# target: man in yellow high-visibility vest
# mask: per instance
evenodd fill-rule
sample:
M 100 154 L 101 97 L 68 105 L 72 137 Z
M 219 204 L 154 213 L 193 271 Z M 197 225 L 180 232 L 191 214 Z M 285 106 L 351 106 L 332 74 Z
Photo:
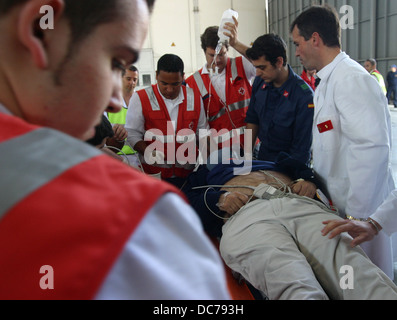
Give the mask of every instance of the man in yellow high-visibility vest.
M 108 139 L 107 144 L 108 146 L 115 147 L 122 150 L 121 154 L 125 154 L 129 158 L 131 158 L 130 155 L 135 155 L 136 151 L 131 148 L 128 144 L 125 144 L 125 140 L 128 135 L 124 128 L 129 102 L 131 98 L 134 93 L 139 80 L 139 71 L 133 64 L 126 69 L 122 73 L 122 82 L 123 102 L 123 106 L 122 110 L 118 113 L 108 113 L 107 116 L 110 122 L 113 126 L 113 129 L 115 134 L 112 139 Z M 132 159 L 129 159 L 131 163 Z
M 381 73 L 377 70 L 377 64 L 376 60 L 371 58 L 372 59 L 367 59 L 364 64 L 364 68 L 372 75 L 374 76 L 379 83 L 385 95 L 387 94 L 387 90 L 386 85 L 384 78 Z

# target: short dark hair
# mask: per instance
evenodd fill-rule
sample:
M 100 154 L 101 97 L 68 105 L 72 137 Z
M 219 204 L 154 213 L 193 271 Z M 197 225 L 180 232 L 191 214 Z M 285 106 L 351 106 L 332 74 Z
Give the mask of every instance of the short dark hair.
M 105 115 L 102 115 L 102 119 L 100 124 L 95 128 L 95 136 L 92 138 L 86 141 L 88 143 L 93 146 L 95 146 L 100 145 L 105 138 L 111 138 L 114 136 L 114 132 L 111 124 Z
M 334 8 L 328 5 L 323 5 L 321 6 L 315 5 L 300 14 L 291 25 L 290 32 L 292 33 L 296 25 L 299 30 L 300 35 L 307 41 L 312 37 L 313 33 L 317 32 L 327 47 L 341 47 L 341 29 L 338 14 Z
M 161 71 L 172 73 L 180 72 L 182 76 L 184 73 L 184 64 L 182 59 L 178 56 L 174 54 L 165 54 L 158 60 L 157 67 L 157 74 Z
M 375 59 L 371 58 L 370 58 L 365 61 L 369 62 L 372 66 L 376 66 L 377 65 L 377 61 Z
M 79 42 L 92 32 L 92 30 L 99 25 L 111 22 L 123 16 L 124 9 L 121 0 L 86 0 L 82 1 L 70 0 L 64 0 L 65 4 L 65 15 L 70 23 L 73 43 Z M 12 8 L 22 4 L 30 0 L 0 0 L 0 16 L 7 14 Z M 152 10 L 155 0 L 146 0 L 149 10 Z
M 247 49 L 246 53 L 247 57 L 251 60 L 257 60 L 262 57 L 266 57 L 264 58 L 271 63 L 271 65 L 275 66 L 277 62 L 278 57 L 282 57 L 284 60 L 284 67 L 287 63 L 287 55 L 286 51 L 287 47 L 285 41 L 279 36 L 275 34 L 267 34 L 262 36 L 261 36 L 256 40 L 251 48 Z
M 217 46 L 220 39 L 218 35 L 219 26 L 211 26 L 210 28 L 209 26 L 201 36 L 201 46 L 205 53 L 208 47 L 213 49 L 215 50 Z M 228 50 L 229 46 L 227 42 L 225 45 Z
M 129 71 L 135 72 L 139 72 L 136 66 L 134 65 L 130 65 L 130 66 L 124 69 L 123 69 L 122 73 L 122 77 L 124 77 L 126 73 L 127 69 Z

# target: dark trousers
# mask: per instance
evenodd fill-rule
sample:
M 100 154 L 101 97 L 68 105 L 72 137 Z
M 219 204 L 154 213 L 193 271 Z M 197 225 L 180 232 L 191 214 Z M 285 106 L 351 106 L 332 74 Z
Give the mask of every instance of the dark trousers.
M 387 98 L 389 102 L 389 103 L 393 102 L 395 108 L 396 107 L 397 109 L 397 86 L 390 86 L 389 88 L 388 86 Z

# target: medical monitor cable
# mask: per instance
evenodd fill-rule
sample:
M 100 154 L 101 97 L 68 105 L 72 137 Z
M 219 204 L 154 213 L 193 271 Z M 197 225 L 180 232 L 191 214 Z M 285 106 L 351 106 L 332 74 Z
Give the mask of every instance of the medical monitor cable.
M 120 149 L 116 147 L 106 145 L 104 148 L 105 148 L 117 151 L 117 152 L 122 154 L 123 155 L 125 160 L 126 160 L 128 165 L 131 166 L 130 162 L 126 154 Z
M 292 199 L 298 199 L 305 200 L 321 208 L 326 212 L 338 215 L 338 210 L 334 207 L 328 208 L 323 202 L 304 196 L 300 196 L 292 192 L 290 187 L 285 183 L 278 178 L 268 172 L 260 171 L 269 177 L 273 178 L 276 182 L 271 183 L 267 183 L 268 186 L 273 186 L 281 192 L 274 198 L 281 198 L 286 197 Z M 206 200 L 206 197 L 209 190 L 216 190 L 213 188 L 245 188 L 253 190 L 254 192 L 249 199 L 246 204 L 239 209 L 233 216 L 237 215 L 243 208 L 251 202 L 255 195 L 255 190 L 259 187 L 245 186 L 237 185 L 239 186 L 225 185 L 208 185 L 206 186 L 194 187 L 193 190 L 207 188 L 204 194 L 204 201 L 207 208 L 212 214 L 219 218 L 223 220 L 228 220 L 232 217 L 226 218 L 222 217 L 215 213 L 209 206 Z
M 212 187 L 208 187 L 204 194 L 204 202 L 208 210 L 214 215 L 218 218 L 226 221 L 230 220 L 233 216 L 237 215 L 244 207 L 250 203 L 254 196 L 255 195 L 251 195 L 251 196 L 245 205 L 243 206 L 235 213 L 230 217 L 227 218 L 220 216 L 213 211 L 209 206 L 206 200 L 207 195 L 208 191 L 212 189 L 213 190 L 215 191 L 216 190 Z M 239 188 L 237 187 L 244 188 L 250 188 L 252 187 L 240 186 L 226 186 L 224 187 L 233 188 Z M 195 189 L 194 187 L 193 189 Z

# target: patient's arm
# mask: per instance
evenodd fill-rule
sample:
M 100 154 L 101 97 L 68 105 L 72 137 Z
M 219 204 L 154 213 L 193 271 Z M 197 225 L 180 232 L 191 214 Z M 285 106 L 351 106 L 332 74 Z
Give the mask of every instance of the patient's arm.
M 297 194 L 301 196 L 305 196 L 313 199 L 314 198 L 316 193 L 317 187 L 314 183 L 308 181 L 302 180 L 298 180 L 300 181 L 292 182 L 294 183 L 290 186 L 293 193 Z
M 250 197 L 244 193 L 238 192 L 232 191 L 234 192 L 229 192 L 225 193 L 220 196 L 218 205 L 220 209 L 228 214 L 228 216 L 231 216 L 238 212 L 249 200 Z

